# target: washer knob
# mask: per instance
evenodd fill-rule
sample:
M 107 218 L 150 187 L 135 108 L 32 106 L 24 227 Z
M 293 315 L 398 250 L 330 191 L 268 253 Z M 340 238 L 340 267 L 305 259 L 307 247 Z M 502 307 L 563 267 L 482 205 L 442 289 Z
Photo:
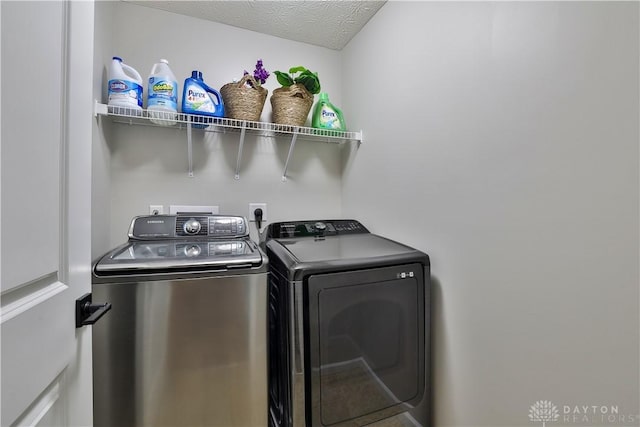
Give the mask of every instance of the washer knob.
M 201 223 L 197 220 L 193 218 L 192 218 L 185 222 L 183 229 L 187 234 L 193 235 L 198 233 L 201 229 Z
M 314 225 L 314 227 L 317 231 L 322 232 L 326 230 L 326 224 L 322 222 L 316 222 Z
M 196 257 L 200 255 L 202 251 L 201 247 L 198 245 L 193 245 L 187 246 L 184 248 L 184 252 L 187 257 Z

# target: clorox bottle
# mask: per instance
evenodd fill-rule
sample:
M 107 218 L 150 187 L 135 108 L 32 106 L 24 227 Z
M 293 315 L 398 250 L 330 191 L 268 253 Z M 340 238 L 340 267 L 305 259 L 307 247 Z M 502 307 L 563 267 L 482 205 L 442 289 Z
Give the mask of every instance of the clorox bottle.
M 122 58 L 114 56 L 108 71 L 108 106 L 114 106 L 128 108 L 136 110 L 142 110 L 143 102 L 143 83 L 142 78 L 138 72 L 133 68 L 123 63 Z
M 167 59 L 161 59 L 159 63 L 154 64 L 149 75 L 147 98 L 147 107 L 151 121 L 154 123 L 166 126 L 174 125 L 177 117 L 177 107 L 178 85 L 177 81 L 168 64 Z
M 193 70 L 190 78 L 187 78 L 184 83 L 182 102 L 182 112 L 188 114 L 201 115 L 215 117 L 224 117 L 225 112 L 222 98 L 219 92 L 207 85 L 203 80 L 201 71 Z

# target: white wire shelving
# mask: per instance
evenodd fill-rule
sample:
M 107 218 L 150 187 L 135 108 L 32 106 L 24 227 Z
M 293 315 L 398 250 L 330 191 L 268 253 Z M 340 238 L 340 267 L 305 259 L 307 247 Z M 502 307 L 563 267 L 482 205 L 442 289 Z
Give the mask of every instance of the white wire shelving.
M 174 129 L 186 129 L 189 176 L 193 178 L 192 141 L 192 133 L 193 129 L 201 130 L 207 132 L 240 132 L 239 144 L 235 174 L 235 179 L 240 179 L 240 166 L 245 138 L 247 132 L 264 137 L 290 137 L 290 145 L 282 176 L 283 181 L 287 181 L 287 170 L 298 138 L 312 141 L 339 144 L 354 142 L 359 146 L 362 142 L 362 132 L 348 132 L 328 130 L 263 122 L 248 121 L 225 118 L 221 118 L 181 113 L 169 113 L 142 109 L 138 110 L 124 107 L 109 106 L 95 101 L 94 116 L 106 116 L 111 117 L 113 122 L 131 125 L 154 126 L 162 126 Z

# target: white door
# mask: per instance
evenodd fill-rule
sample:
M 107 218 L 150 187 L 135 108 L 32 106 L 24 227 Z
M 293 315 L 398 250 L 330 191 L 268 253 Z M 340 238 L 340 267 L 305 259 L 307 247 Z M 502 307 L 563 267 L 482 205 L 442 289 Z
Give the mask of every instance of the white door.
M 0 266 L 1 312 L 1 425 L 82 426 L 92 425 L 91 327 L 75 328 L 74 300 L 90 290 L 90 207 L 92 107 L 93 2 L 33 1 L 4 1 L 0 2 L 1 34 L 1 110 L 1 197 Z

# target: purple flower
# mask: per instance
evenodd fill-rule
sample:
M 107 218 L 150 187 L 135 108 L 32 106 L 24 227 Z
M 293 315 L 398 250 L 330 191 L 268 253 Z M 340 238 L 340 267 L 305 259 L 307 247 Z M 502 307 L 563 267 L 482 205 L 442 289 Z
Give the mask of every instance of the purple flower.
M 260 60 L 257 60 L 256 67 L 253 74 L 256 81 L 260 82 L 260 84 L 264 84 L 269 76 L 270 76 L 270 73 L 263 67 L 263 63 L 262 59 L 258 59 Z

